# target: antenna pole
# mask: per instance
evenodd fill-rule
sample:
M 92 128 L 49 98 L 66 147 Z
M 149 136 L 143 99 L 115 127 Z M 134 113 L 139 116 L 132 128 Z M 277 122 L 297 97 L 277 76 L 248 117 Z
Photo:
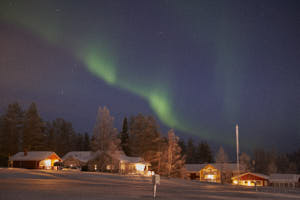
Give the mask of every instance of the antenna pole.
M 238 186 L 239 184 L 239 177 L 240 173 L 239 160 L 239 128 L 237 123 L 236 125 L 236 147 L 237 159 L 237 163 L 238 177 Z

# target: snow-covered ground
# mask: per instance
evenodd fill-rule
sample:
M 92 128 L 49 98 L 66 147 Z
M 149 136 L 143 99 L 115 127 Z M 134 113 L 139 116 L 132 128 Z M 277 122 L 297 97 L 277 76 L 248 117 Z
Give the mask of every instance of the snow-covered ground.
M 33 200 L 76 200 L 80 199 L 85 200 L 98 200 L 96 199 L 111 200 L 121 199 L 128 200 L 137 199 L 141 200 L 152 199 L 152 185 L 150 177 L 127 176 L 112 174 L 90 172 L 70 171 L 55 171 L 16 169 L 12 169 L 0 168 L 0 200 L 24 200 L 28 199 Z M 176 179 L 170 179 L 162 178 L 161 183 L 158 187 L 157 199 L 170 200 L 182 199 L 186 200 L 197 199 L 211 200 L 214 199 L 218 200 L 222 199 L 235 200 L 240 199 L 244 200 L 257 199 L 282 199 L 286 200 L 295 199 L 300 199 L 300 193 L 295 192 L 289 193 L 256 192 L 252 189 L 238 188 L 234 186 L 227 185 L 209 184 L 202 183 L 195 181 Z

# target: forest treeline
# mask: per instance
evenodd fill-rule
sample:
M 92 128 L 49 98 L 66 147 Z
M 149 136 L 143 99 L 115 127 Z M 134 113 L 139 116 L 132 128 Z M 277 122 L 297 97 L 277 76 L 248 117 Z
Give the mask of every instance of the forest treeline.
M 154 117 L 140 114 L 132 116 L 128 119 L 125 117 L 120 131 L 114 127 L 114 120 L 107 107 L 99 108 L 95 125 L 92 133 L 80 133 L 75 131 L 72 126 L 72 123 L 60 118 L 50 121 L 44 121 L 40 116 L 36 104 L 32 103 L 25 111 L 18 103 L 9 104 L 5 111 L 0 117 L 0 166 L 7 166 L 8 157 L 20 151 L 55 151 L 60 157 L 71 151 L 96 151 L 98 150 L 110 152 L 121 150 L 128 156 L 138 156 L 151 163 L 153 170 L 162 175 L 179 177 L 184 175 L 184 165 L 187 163 L 191 164 L 221 162 L 230 162 L 229 158 L 221 146 L 215 154 L 209 144 L 205 141 L 196 142 L 192 139 L 184 140 L 179 138 L 172 129 L 166 133 L 162 133 Z M 245 153 L 241 153 L 240 158 L 242 164 L 250 171 L 267 174 L 274 173 L 300 173 L 300 148 L 296 151 L 288 154 L 271 151 L 266 151 L 263 149 L 254 149 L 252 157 Z
M 13 103 L 8 106 L 4 114 L 0 116 L 0 148 L 2 165 L 6 165 L 6 162 L 9 156 L 21 151 L 27 150 L 28 151 L 55 151 L 59 156 L 63 156 L 67 152 L 75 150 L 90 150 L 90 137 L 88 133 L 79 133 L 74 131 L 71 122 L 66 121 L 62 118 L 58 118 L 52 121 L 43 121 L 39 114 L 35 103 L 32 103 L 26 111 L 17 103 Z

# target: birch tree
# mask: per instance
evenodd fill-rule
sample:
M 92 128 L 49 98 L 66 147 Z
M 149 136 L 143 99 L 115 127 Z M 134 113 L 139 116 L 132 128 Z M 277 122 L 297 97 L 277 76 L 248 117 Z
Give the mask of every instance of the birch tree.
M 108 108 L 104 106 L 103 108 L 99 107 L 97 117 L 96 123 L 93 131 L 92 150 L 95 152 L 100 152 L 100 158 L 98 158 L 99 163 L 98 161 L 99 167 L 100 169 L 105 170 L 107 166 L 107 165 L 111 165 L 111 168 L 116 165 L 115 161 L 118 160 L 118 156 L 119 140 L 117 137 L 117 130 L 113 125 L 114 119 L 110 114 L 110 112 Z
M 221 175 L 221 182 L 223 183 L 226 178 L 225 164 L 228 162 L 228 156 L 225 152 L 222 146 L 219 149 L 219 150 L 216 156 L 216 163 L 219 163 L 221 167 L 220 173 Z
M 184 165 L 185 161 L 181 154 L 181 149 L 178 143 L 179 139 L 175 134 L 172 128 L 168 133 L 168 139 L 167 158 L 166 169 L 168 178 L 169 177 L 183 177 L 184 173 Z

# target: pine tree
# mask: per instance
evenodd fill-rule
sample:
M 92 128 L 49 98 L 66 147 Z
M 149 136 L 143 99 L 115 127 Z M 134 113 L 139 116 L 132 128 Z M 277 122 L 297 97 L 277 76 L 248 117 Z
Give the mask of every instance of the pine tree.
M 84 151 L 89 151 L 90 149 L 90 138 L 88 133 L 85 133 L 84 136 Z
M 36 151 L 37 150 L 44 150 L 46 149 L 45 140 L 45 136 L 43 132 L 44 125 L 38 113 L 35 102 L 34 104 L 33 102 L 29 107 L 29 108 L 25 114 L 24 126 L 23 137 L 23 149 Z
M 1 117 L 0 130 L 0 155 L 1 165 L 7 165 L 8 156 L 16 153 L 21 150 L 21 137 L 23 129 L 23 112 L 20 105 L 18 103 L 14 103 L 9 105 L 5 114 Z
M 208 142 L 202 142 L 198 144 L 196 151 L 196 162 L 199 163 L 210 163 L 214 160 L 213 159 L 212 153 L 208 144 L 206 143 Z
M 164 139 L 160 137 L 160 133 L 158 130 L 158 126 L 155 120 L 152 116 L 143 116 L 142 114 L 138 114 L 130 119 L 129 128 L 130 131 L 129 136 L 129 147 L 131 156 L 137 156 L 141 157 L 146 161 L 151 163 L 151 167 L 157 174 L 160 169 L 160 159 L 158 159 L 162 156 L 163 149 Z
M 278 169 L 276 162 L 276 158 L 277 156 L 276 152 L 272 151 L 273 152 L 269 152 L 268 155 L 268 169 L 267 167 L 268 173 L 269 175 L 273 173 L 277 173 Z
M 276 159 L 277 171 L 280 173 L 286 173 L 289 169 L 289 160 L 286 154 L 280 154 L 282 155 L 278 155 Z
M 78 133 L 76 139 L 76 146 L 74 150 L 81 151 L 85 150 L 84 149 L 84 138 L 82 134 L 80 133 Z
M 186 151 L 186 163 L 187 163 L 191 164 L 196 163 L 196 149 L 194 145 L 193 140 L 190 138 L 188 141 Z
M 45 131 L 46 137 L 46 141 L 47 149 L 50 151 L 55 151 L 56 153 L 56 143 L 54 129 L 52 126 L 53 125 L 49 122 L 47 122 L 46 125 Z
M 277 172 L 277 168 L 276 161 L 277 156 L 275 152 L 274 151 L 270 152 L 268 152 L 262 149 L 256 149 L 254 153 L 255 167 L 255 172 L 257 172 L 265 174 L 269 174 Z
M 178 143 L 182 151 L 181 150 L 181 155 L 184 156 L 186 156 L 186 148 L 187 148 L 184 140 L 183 139 L 179 139 L 179 142 Z
M 59 156 L 64 156 L 67 152 L 71 151 L 76 150 L 77 140 L 78 138 L 72 126 L 72 123 L 68 122 L 61 118 L 57 118 L 50 123 L 48 122 L 46 126 L 45 132 L 48 149 L 56 152 Z
M 300 148 L 296 150 L 296 151 L 289 154 L 288 153 L 289 162 L 290 160 L 289 170 L 288 170 L 290 174 L 292 172 L 300 174 Z
M 122 132 L 121 130 L 120 135 L 121 145 L 122 149 L 126 155 L 130 155 L 129 148 L 129 141 L 128 126 L 127 118 L 125 117 L 123 121 Z
M 131 118 L 130 125 L 130 134 L 129 138 L 130 150 L 132 156 L 140 156 L 147 160 L 149 159 L 146 157 L 151 157 L 153 152 L 157 152 L 159 145 L 158 141 L 160 140 L 160 134 L 158 130 L 158 126 L 154 118 L 150 116 L 146 117 L 140 114 L 136 116 Z

